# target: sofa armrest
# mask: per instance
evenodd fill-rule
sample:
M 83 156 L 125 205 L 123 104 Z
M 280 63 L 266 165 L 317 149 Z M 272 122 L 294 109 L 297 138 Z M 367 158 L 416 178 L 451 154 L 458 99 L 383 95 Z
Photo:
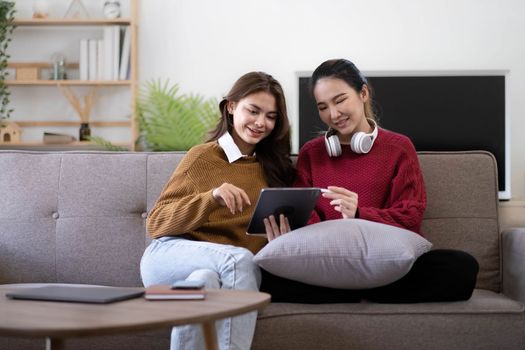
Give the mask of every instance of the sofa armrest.
M 521 228 L 513 228 L 502 231 L 502 262 L 503 294 L 511 298 L 525 303 L 525 227 Z

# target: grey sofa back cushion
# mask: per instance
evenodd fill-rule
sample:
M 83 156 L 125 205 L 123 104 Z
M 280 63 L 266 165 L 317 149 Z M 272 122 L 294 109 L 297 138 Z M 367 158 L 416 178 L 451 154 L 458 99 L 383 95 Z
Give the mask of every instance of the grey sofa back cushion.
M 487 152 L 474 151 L 470 152 L 439 153 L 425 152 L 419 153 L 419 158 L 424 177 L 428 199 L 427 208 L 423 219 L 422 234 L 434 244 L 434 248 L 452 248 L 464 250 L 472 254 L 480 264 L 477 287 L 499 292 L 500 288 L 500 237 L 498 217 L 497 169 L 495 158 Z
M 145 220 L 148 209 L 152 206 L 172 171 L 183 157 L 183 153 L 132 153 L 86 152 L 47 153 L 15 151 L 1 151 L 0 156 L 0 234 L 0 283 L 41 282 L 85 283 L 127 286 L 140 286 L 139 261 L 146 246 L 150 241 L 145 232 Z
M 54 153 L 14 151 L 0 151 L 0 283 L 37 282 L 91 283 L 121 286 L 140 286 L 139 262 L 143 252 L 150 240 L 145 231 L 146 213 L 153 205 L 169 177 L 183 156 L 184 152 L 146 153 L 78 152 Z M 477 287 L 499 291 L 499 239 L 495 169 L 495 159 L 485 152 L 459 152 L 455 153 L 427 153 L 419 155 L 427 187 L 428 205 L 423 224 L 423 233 L 436 247 L 463 249 L 473 254 L 482 265 Z

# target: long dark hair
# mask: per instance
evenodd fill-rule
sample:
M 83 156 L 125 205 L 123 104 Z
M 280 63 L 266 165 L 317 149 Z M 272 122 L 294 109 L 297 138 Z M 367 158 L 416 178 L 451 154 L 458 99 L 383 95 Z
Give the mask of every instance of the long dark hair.
M 233 124 L 233 119 L 227 108 L 228 102 L 237 102 L 251 94 L 263 91 L 271 94 L 276 99 L 277 114 L 278 114 L 274 128 L 268 136 L 255 145 L 255 154 L 257 159 L 261 164 L 268 184 L 272 187 L 290 186 L 293 181 L 295 175 L 295 171 L 290 158 L 290 131 L 289 120 L 287 114 L 285 97 L 281 86 L 278 81 L 268 74 L 261 72 L 250 72 L 240 77 L 235 83 L 228 93 L 219 104 L 221 115 L 220 121 L 214 130 L 210 132 L 208 141 L 212 141 L 216 140 L 226 132 L 232 132 Z
M 373 105 L 373 90 L 367 79 L 355 65 L 355 64 L 348 60 L 344 59 L 332 59 L 324 62 L 316 68 L 312 75 L 311 82 L 311 86 L 310 86 L 312 95 L 318 80 L 322 78 L 329 77 L 340 79 L 344 81 L 357 92 L 361 92 L 364 86 L 367 86 L 369 93 L 369 98 L 364 104 L 364 109 L 366 118 L 376 120 Z

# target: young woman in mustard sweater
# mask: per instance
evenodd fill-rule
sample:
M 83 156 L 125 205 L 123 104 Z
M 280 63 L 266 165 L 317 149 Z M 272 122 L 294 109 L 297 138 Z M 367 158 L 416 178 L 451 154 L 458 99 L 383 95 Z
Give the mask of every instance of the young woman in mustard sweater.
M 246 228 L 261 188 L 266 187 L 291 185 L 295 173 L 289 156 L 290 150 L 289 125 L 284 94 L 280 84 L 270 75 L 260 72 L 251 72 L 239 78 L 225 98 L 219 104 L 221 119 L 208 141 L 189 150 L 172 175 L 149 214 L 147 221 L 147 231 L 154 239 L 143 255 L 141 263 L 141 275 L 145 287 L 154 284 L 170 284 L 178 280 L 203 280 L 208 288 L 218 288 L 258 291 L 261 279 L 259 269 L 252 261 L 253 255 L 267 243 L 266 238 L 246 235 Z M 218 337 L 220 349 L 249 349 L 255 328 L 256 312 L 218 322 Z M 172 329 L 171 349 L 202 349 L 204 344 L 199 326 L 185 326 Z

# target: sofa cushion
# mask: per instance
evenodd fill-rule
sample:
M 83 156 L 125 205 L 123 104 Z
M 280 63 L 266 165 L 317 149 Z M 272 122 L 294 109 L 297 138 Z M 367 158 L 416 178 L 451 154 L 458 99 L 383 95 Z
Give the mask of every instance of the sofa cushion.
M 307 304 L 273 303 L 259 313 L 252 350 L 273 349 L 281 349 L 283 343 L 287 343 L 287 349 L 311 349 L 320 347 L 324 349 L 419 349 L 432 350 L 455 349 L 523 349 L 525 345 L 525 334 L 521 326 L 524 316 L 524 305 L 500 294 L 485 290 L 475 290 L 470 300 L 459 302 L 400 304 L 351 303 L 341 304 Z
M 372 288 L 392 283 L 405 275 L 419 256 L 430 250 L 432 244 L 416 233 L 397 227 L 360 219 L 341 219 L 321 222 L 298 229 L 272 240 L 255 256 L 254 261 L 264 269 L 276 275 L 309 284 L 337 288 L 355 289 Z
M 466 251 L 476 258 L 480 266 L 476 287 L 499 292 L 501 287 L 500 242 L 500 234 L 498 222 L 498 199 L 497 170 L 495 158 L 489 153 L 482 151 L 470 151 L 466 152 L 419 152 L 419 159 L 424 177 L 427 195 L 427 208 L 424 215 L 421 232 L 427 239 L 433 243 L 435 249 L 456 249 Z

